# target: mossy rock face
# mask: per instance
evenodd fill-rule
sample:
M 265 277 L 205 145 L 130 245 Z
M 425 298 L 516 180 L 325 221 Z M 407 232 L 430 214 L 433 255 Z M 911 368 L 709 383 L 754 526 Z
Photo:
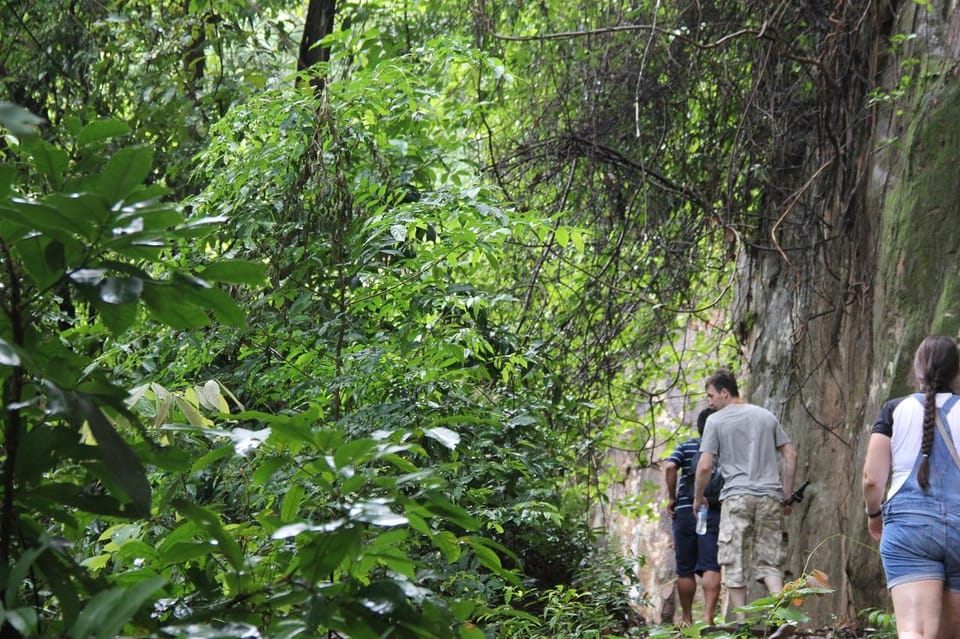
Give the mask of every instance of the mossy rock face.
M 906 163 L 901 176 L 887 195 L 882 214 L 877 274 L 878 302 L 876 336 L 891 345 L 897 345 L 896 353 L 889 353 L 897 362 L 890 390 L 891 396 L 910 391 L 909 365 L 913 350 L 925 335 L 933 333 L 957 336 L 960 332 L 960 148 L 960 82 L 953 82 L 940 91 L 926 97 L 926 108 L 918 109 L 903 136 Z
M 752 293 L 741 311 L 749 362 L 748 399 L 776 412 L 799 450 L 798 481 L 812 481 L 807 498 L 785 522 L 789 536 L 786 567 L 789 579 L 816 567 L 827 572 L 837 591 L 833 597 L 814 598 L 803 606 L 814 619 L 825 623 L 829 617 L 852 618 L 865 607 L 890 608 L 876 544 L 867 535 L 860 488 L 860 473 L 872 424 L 884 400 L 912 391 L 911 366 L 914 350 L 926 334 L 960 335 L 960 82 L 957 59 L 945 60 L 931 38 L 915 40 L 916 72 L 907 96 L 878 108 L 860 123 L 863 135 L 873 135 L 862 156 L 850 160 L 869 180 L 864 204 L 849 216 L 855 230 L 828 245 L 822 261 L 809 260 L 804 269 L 795 269 L 773 253 L 752 257 L 744 272 L 751 274 L 740 287 Z M 934 12 L 899 22 L 902 31 L 920 19 L 933 21 L 944 14 Z M 763 287 L 759 278 L 781 268 L 776 285 Z M 804 295 L 804 286 L 787 287 L 798 281 L 816 283 L 816 295 Z M 830 198 L 824 197 L 820 219 L 831 220 Z

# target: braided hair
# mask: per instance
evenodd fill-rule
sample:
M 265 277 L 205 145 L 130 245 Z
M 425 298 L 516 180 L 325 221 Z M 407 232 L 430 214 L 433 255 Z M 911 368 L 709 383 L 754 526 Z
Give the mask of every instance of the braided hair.
M 927 336 L 919 346 L 914 356 L 914 374 L 920 390 L 924 395 L 924 412 L 921 448 L 922 457 L 917 474 L 918 483 L 925 490 L 929 484 L 929 457 L 932 447 L 936 416 L 936 397 L 937 391 L 951 390 L 960 369 L 960 355 L 955 340 L 945 336 Z

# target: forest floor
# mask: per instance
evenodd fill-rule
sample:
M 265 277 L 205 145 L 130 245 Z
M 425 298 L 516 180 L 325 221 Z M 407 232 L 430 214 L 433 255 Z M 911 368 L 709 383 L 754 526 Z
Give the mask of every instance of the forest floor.
M 771 639 L 896 639 L 896 631 L 892 628 L 877 628 L 853 622 L 839 625 L 815 628 L 786 624 L 764 628 L 745 624 L 730 624 L 707 626 L 701 625 L 687 626 L 650 626 L 648 632 L 641 635 L 652 639 L 665 639 L 669 637 L 689 637 L 693 638 L 704 637 L 727 637 Z

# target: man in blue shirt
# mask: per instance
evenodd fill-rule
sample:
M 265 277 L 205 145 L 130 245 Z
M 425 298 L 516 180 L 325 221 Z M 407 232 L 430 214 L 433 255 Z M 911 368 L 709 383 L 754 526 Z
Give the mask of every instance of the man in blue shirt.
M 717 559 L 720 506 L 716 505 L 708 510 L 707 531 L 704 535 L 696 535 L 696 514 L 693 509 L 695 469 L 693 464 L 700 447 L 700 437 L 682 442 L 664 463 L 665 481 L 670 499 L 668 510 L 673 519 L 673 530 L 677 576 L 677 588 L 682 610 L 682 622 L 692 624 L 692 605 L 696 590 L 696 576 L 700 575 L 704 598 L 704 621 L 712 625 L 720 592 L 721 574 Z M 698 432 L 702 435 L 707 417 L 715 411 L 709 408 L 700 412 L 697 421 Z M 678 483 L 678 469 L 681 478 Z

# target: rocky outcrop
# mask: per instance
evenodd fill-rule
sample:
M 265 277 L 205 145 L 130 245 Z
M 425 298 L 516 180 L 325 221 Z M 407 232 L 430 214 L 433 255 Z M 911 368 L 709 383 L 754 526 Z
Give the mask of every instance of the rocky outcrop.
M 800 170 L 783 168 L 782 183 L 794 185 L 788 198 L 767 200 L 769 223 L 740 255 L 738 289 L 733 311 L 744 356 L 743 395 L 777 414 L 800 449 L 799 481 L 810 480 L 806 499 L 788 520 L 788 573 L 796 576 L 817 568 L 829 574 L 836 595 L 811 601 L 805 608 L 822 620 L 851 619 L 867 607 L 890 607 L 876 546 L 866 533 L 859 474 L 871 425 L 883 400 L 911 390 L 908 374 L 913 351 L 925 334 L 938 333 L 960 336 L 960 63 L 960 11 L 955 0 L 939 0 L 926 7 L 917 2 L 884 4 L 871 25 L 851 23 L 843 49 L 833 53 L 852 57 L 843 68 L 867 77 L 865 90 L 845 92 L 843 75 L 827 78 L 836 91 L 821 91 L 820 112 L 830 133 L 799 141 L 806 149 Z M 669 583 L 669 534 L 660 520 L 613 522 L 629 549 L 647 558 L 644 573 L 649 616 L 654 620 Z M 635 486 L 622 486 L 625 493 L 661 479 L 656 468 L 633 472 Z

